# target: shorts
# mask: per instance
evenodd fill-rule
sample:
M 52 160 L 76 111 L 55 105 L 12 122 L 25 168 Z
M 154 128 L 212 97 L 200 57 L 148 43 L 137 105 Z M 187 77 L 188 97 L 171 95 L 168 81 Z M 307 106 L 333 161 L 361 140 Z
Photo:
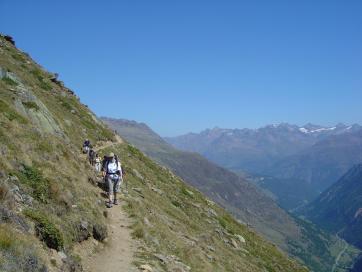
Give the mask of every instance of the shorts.
M 122 182 L 122 179 L 117 175 L 109 175 L 106 177 L 106 181 L 108 189 L 108 193 L 116 193 L 120 192 L 120 186 Z

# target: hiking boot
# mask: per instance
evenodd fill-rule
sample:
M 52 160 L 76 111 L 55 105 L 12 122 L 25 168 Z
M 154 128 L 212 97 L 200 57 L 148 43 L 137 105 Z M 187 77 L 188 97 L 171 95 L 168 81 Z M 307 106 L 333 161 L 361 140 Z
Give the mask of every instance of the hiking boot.
M 106 207 L 108 208 L 112 208 L 113 204 L 112 206 L 112 202 L 108 201 L 107 203 L 106 201 Z
M 118 199 L 114 199 L 114 203 L 112 204 L 117 205 L 119 204 Z

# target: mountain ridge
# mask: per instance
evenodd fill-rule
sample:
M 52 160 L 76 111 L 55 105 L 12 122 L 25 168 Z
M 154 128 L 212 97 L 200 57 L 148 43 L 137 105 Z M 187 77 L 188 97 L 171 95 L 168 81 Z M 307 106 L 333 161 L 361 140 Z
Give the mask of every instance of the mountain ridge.
M 275 125 L 269 125 L 256 129 L 223 129 L 217 128 L 210 130 L 205 130 L 198 134 L 190 134 L 174 138 L 165 138 L 169 143 L 182 150 L 197 152 L 219 165 L 242 175 L 246 172 L 258 185 L 274 194 L 280 204 L 284 208 L 292 210 L 309 202 L 330 185 L 354 164 L 359 162 L 362 151 L 361 143 L 362 139 L 361 135 L 362 127 L 357 124 L 351 125 L 337 124 L 331 127 L 325 127 L 308 123 L 302 127 L 285 123 Z M 296 194 L 291 190 L 296 186 L 302 189 Z M 280 189 L 290 187 L 286 190 Z M 294 196 L 290 197 L 291 192 Z

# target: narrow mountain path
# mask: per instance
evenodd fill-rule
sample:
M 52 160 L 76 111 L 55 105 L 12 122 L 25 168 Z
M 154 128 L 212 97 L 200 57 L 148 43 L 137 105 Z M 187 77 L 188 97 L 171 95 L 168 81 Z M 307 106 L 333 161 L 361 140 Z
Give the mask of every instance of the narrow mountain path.
M 99 142 L 95 145 L 94 150 L 97 151 L 102 150 L 100 149 L 105 149 L 109 147 L 114 146 L 114 145 L 124 143 L 123 139 L 118 135 L 115 135 L 115 140 L 116 140 L 115 142 L 111 141 L 103 142 Z
M 81 257 L 84 271 L 95 272 L 129 272 L 138 271 L 132 263 L 134 259 L 134 255 L 137 248 L 136 240 L 132 240 L 130 226 L 132 222 L 122 208 L 124 202 L 121 198 L 120 205 L 114 205 L 111 209 L 107 209 L 107 217 L 108 237 L 104 243 L 100 243 L 92 239 L 90 239 L 76 246 L 75 253 Z M 116 142 L 107 142 L 93 148 L 97 151 L 104 149 L 123 142 L 123 141 L 117 134 Z M 101 198 L 104 193 L 100 188 L 98 190 Z
M 128 217 L 122 210 L 121 206 L 116 206 L 108 210 L 108 236 L 107 240 L 104 244 L 98 243 L 94 243 L 94 241 L 89 242 L 81 246 L 81 250 L 77 253 L 82 257 L 82 264 L 85 271 L 94 272 L 127 272 L 138 271 L 132 263 L 136 249 L 136 244 L 132 239 L 129 227 L 131 223 Z M 93 246 L 89 244 L 93 242 Z
M 334 264 L 332 268 L 331 272 L 335 272 L 339 264 L 339 262 L 341 258 L 346 251 L 348 247 L 348 243 L 343 239 L 340 238 L 338 234 L 340 233 L 338 233 L 337 232 L 336 237 L 339 239 L 343 241 L 344 245 L 344 247 L 340 252 L 335 260 Z

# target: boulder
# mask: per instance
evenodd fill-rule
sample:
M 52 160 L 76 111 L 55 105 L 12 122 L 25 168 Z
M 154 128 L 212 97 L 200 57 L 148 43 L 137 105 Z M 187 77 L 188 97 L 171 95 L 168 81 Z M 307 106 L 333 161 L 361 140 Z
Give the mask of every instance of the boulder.
M 159 195 L 163 195 L 163 191 L 157 188 L 153 187 L 150 189 L 154 192 L 158 193 Z
M 97 224 L 93 226 L 93 235 L 94 239 L 95 239 L 99 241 L 104 241 L 108 235 L 106 227 L 102 225 Z
M 92 228 L 87 221 L 82 220 L 79 224 L 78 227 L 77 237 L 77 241 L 80 242 L 87 240 L 90 237 L 92 233 Z
M 237 242 L 233 239 L 230 240 L 231 245 L 235 248 L 238 248 L 238 246 Z
M 147 264 L 143 264 L 145 265 L 141 265 L 139 268 L 141 271 L 146 272 L 152 272 L 153 270 L 151 266 Z
M 28 232 L 30 231 L 30 227 L 23 218 L 19 216 L 15 213 L 8 209 L 4 207 L 0 207 L 0 223 L 13 223 L 17 229 L 18 229 L 23 232 Z
M 8 36 L 10 35 L 6 35 L 5 34 L 4 39 L 9 42 L 13 45 L 15 46 L 15 42 L 13 38 L 14 37 Z
M 246 241 L 244 237 L 240 235 L 235 235 L 236 238 L 242 243 L 246 243 Z

